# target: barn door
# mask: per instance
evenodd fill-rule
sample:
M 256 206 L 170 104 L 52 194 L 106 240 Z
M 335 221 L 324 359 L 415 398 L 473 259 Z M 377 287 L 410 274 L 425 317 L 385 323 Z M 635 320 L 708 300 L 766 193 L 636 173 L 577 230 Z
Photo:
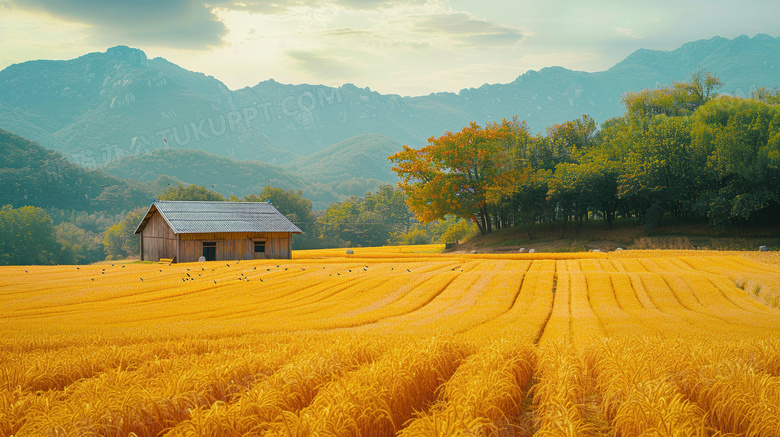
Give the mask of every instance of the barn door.
M 257 239 L 253 241 L 254 259 L 263 259 L 267 258 L 266 253 L 266 244 L 265 239 Z
M 203 242 L 202 256 L 204 257 L 206 261 L 216 261 L 216 242 Z

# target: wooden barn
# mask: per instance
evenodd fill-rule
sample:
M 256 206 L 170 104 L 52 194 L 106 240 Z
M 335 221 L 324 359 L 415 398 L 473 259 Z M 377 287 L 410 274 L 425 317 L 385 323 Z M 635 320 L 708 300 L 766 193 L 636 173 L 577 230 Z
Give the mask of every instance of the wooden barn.
M 154 200 L 135 232 L 140 235 L 141 260 L 156 261 L 163 259 L 172 259 L 176 262 L 195 262 L 202 258 L 208 261 L 246 260 L 255 259 L 291 259 L 292 234 L 300 234 L 301 230 L 269 203 L 259 202 L 166 201 Z

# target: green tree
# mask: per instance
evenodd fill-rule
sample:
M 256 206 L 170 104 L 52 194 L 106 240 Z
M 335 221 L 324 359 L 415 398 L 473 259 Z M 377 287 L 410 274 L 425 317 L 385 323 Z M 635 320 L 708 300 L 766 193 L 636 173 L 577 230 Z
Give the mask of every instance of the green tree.
M 469 238 L 471 236 L 478 232 L 478 231 L 471 222 L 454 217 L 453 220 L 447 220 L 442 223 L 443 232 L 437 240 L 444 243 L 453 243 L 458 244 Z
M 140 256 L 140 237 L 134 233 L 148 209 L 147 207 L 139 207 L 128 213 L 123 220 L 106 230 L 103 239 L 103 246 L 108 259 L 119 259 Z
M 569 121 L 547 128 L 547 134 L 545 140 L 546 146 L 540 149 L 545 151 L 545 159 L 534 165 L 538 168 L 543 168 L 551 170 L 559 163 L 572 161 L 575 154 L 584 152 L 590 149 L 594 135 L 597 129 L 597 125 L 594 119 L 593 119 L 585 113 L 581 118 Z
M 286 190 L 277 187 L 265 186 L 259 195 L 249 195 L 244 197 L 243 201 L 252 202 L 269 202 L 292 222 L 301 229 L 302 234 L 293 237 L 293 249 L 310 249 L 320 247 L 319 231 L 317 222 L 312 210 L 312 201 L 302 196 L 302 191 Z M 231 195 L 231 201 L 238 201 L 236 197 Z
M 399 241 L 399 236 L 407 232 L 409 225 L 410 215 L 402 191 L 391 186 L 383 186 L 375 193 L 367 193 L 365 198 L 352 197 L 343 202 L 331 205 L 318 219 L 323 244 L 334 246 L 379 246 L 386 245 L 393 241 Z
M 713 74 L 699 70 L 691 74 L 689 81 L 676 83 L 669 87 L 643 90 L 639 92 L 628 92 L 623 97 L 623 101 L 626 106 L 626 116 L 630 119 L 640 121 L 657 115 L 676 116 L 690 115 L 698 108 L 717 96 L 716 89 L 722 86 L 722 82 Z
M 710 184 L 707 172 L 707 150 L 692 140 L 692 121 L 687 117 L 672 117 L 658 116 L 651 120 L 648 128 L 632 146 L 626 157 L 624 174 L 620 177 L 619 190 L 621 198 L 638 206 L 640 211 L 669 211 L 676 217 L 685 217 L 694 211 L 694 206 Z
M 85 230 L 70 222 L 64 222 L 56 226 L 56 236 L 65 251 L 69 253 L 70 262 L 78 264 L 88 264 L 105 259 L 104 245 L 103 247 L 101 235 L 96 233 Z
M 768 208 L 776 210 L 780 204 L 780 106 L 769 105 L 756 100 L 732 98 L 721 98 L 702 108 L 697 115 L 698 128 L 696 138 L 704 147 L 712 149 L 706 163 L 717 179 L 717 195 L 713 196 L 709 214 L 712 221 L 721 225 L 725 223 L 727 212 L 730 220 L 747 221 L 757 213 Z
M 533 228 L 535 224 L 543 220 L 543 218 L 549 214 L 549 205 L 547 201 L 547 193 L 549 189 L 549 182 L 552 177 L 552 170 L 541 169 L 534 171 L 528 168 L 517 181 L 516 190 L 512 198 L 513 209 L 518 212 L 517 216 L 516 225 L 526 226 L 526 231 L 529 238 L 533 238 Z
M 55 227 L 46 212 L 40 208 L 28 206 L 15 209 L 10 205 L 4 205 L 0 211 L 0 265 L 18 265 L 55 264 L 70 261 L 70 253 L 63 251 L 62 245 L 57 241 Z
M 760 87 L 751 93 L 752 98 L 766 104 L 775 105 L 780 104 L 780 88 L 769 89 L 765 87 Z
M 389 228 L 390 232 L 397 233 L 403 233 L 409 231 L 410 221 L 412 216 L 405 202 L 406 198 L 403 191 L 390 185 L 384 185 L 379 187 L 376 193 L 367 193 L 362 205 L 363 210 L 375 212 L 380 215 L 382 222 Z
M 171 186 L 158 198 L 159 200 L 178 201 L 225 201 L 224 196 L 214 191 L 206 189 L 204 186 L 189 185 L 184 187 L 180 182 L 177 186 Z

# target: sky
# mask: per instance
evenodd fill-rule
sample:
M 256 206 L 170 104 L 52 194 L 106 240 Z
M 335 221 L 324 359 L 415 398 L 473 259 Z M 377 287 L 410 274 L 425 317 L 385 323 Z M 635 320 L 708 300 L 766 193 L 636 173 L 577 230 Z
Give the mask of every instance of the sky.
M 122 45 L 143 49 L 149 58 L 162 57 L 186 69 L 212 75 L 234 90 L 270 79 L 285 83 L 305 83 L 338 86 L 350 83 L 387 94 L 417 95 L 510 82 L 525 72 L 555 65 L 590 72 L 606 70 L 639 48 L 672 50 L 687 42 L 719 36 L 730 38 L 761 33 L 780 37 L 780 2 L 717 0 L 607 1 L 435 0 L 0 0 L 0 70 L 11 64 L 38 59 L 64 60 Z

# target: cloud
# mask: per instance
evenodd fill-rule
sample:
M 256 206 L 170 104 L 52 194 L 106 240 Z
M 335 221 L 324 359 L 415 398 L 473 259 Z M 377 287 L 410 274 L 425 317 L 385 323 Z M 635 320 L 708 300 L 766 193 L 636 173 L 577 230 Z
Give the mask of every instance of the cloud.
M 430 47 L 430 43 L 418 39 L 406 40 L 399 38 L 396 29 L 390 32 L 386 31 L 381 31 L 358 29 L 350 27 L 342 27 L 319 32 L 317 35 L 333 40 L 332 44 L 343 44 L 345 40 L 349 40 L 348 42 L 353 48 L 358 47 L 368 50 L 373 50 L 378 48 L 385 49 L 425 49 Z
M 644 37 L 635 34 L 633 30 L 632 29 L 624 28 L 617 28 L 617 26 L 614 30 L 620 35 L 630 38 L 635 39 L 641 39 Z
M 283 13 L 293 8 L 300 7 L 312 8 L 331 7 L 336 7 L 342 9 L 364 11 L 386 9 L 402 6 L 427 4 L 431 0 L 278 0 L 274 1 L 264 0 L 212 0 L 208 5 L 229 10 L 245 11 L 258 14 L 274 14 Z
M 93 40 L 110 44 L 143 44 L 188 49 L 203 49 L 223 45 L 222 38 L 227 32 L 226 27 L 203 2 L 196 0 L 139 0 L 131 2 L 123 0 L 70 0 L 66 2 L 59 0 L 11 0 L 6 3 L 18 9 L 38 13 L 45 13 L 66 21 L 87 24 L 90 28 L 90 35 Z
M 508 46 L 513 45 L 523 40 L 525 33 L 519 29 L 501 25 L 477 18 L 466 12 L 453 12 L 449 13 L 428 14 L 412 16 L 412 31 L 428 35 L 439 35 L 449 37 L 466 44 L 480 46 Z
M 276 1 L 260 0 L 248 0 L 244 1 L 236 0 L 213 0 L 208 3 L 211 7 L 234 11 L 243 11 L 256 14 L 271 15 L 283 13 L 294 7 L 298 7 L 302 6 L 315 8 L 323 6 L 327 2 L 320 0 L 280 0 Z
M 402 5 L 420 5 L 427 4 L 429 0 L 334 0 L 332 4 L 343 7 L 347 9 L 368 10 L 382 9 L 401 6 Z
M 366 30 L 362 30 L 349 27 L 344 27 L 340 28 L 332 29 L 322 32 L 324 36 L 341 38 L 346 37 L 370 38 L 374 38 L 378 35 L 376 33 Z
M 239 11 L 263 15 L 282 14 L 294 8 L 305 8 L 309 10 L 326 7 L 334 7 L 346 10 L 362 11 L 383 9 L 400 6 L 426 4 L 429 0 L 217 0 L 21 0 L 0 0 L 6 6 L 33 13 L 42 13 L 64 21 L 88 25 L 90 38 L 97 44 L 125 44 L 201 50 L 222 46 L 228 30 L 218 16 L 219 11 Z
M 348 77 L 352 74 L 352 69 L 348 61 L 334 56 L 327 56 L 312 51 L 298 50 L 288 50 L 285 54 L 296 63 L 298 68 L 304 72 L 320 78 L 329 79 L 341 79 Z

